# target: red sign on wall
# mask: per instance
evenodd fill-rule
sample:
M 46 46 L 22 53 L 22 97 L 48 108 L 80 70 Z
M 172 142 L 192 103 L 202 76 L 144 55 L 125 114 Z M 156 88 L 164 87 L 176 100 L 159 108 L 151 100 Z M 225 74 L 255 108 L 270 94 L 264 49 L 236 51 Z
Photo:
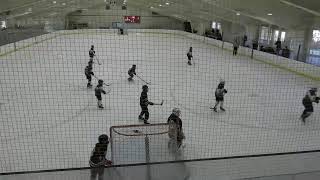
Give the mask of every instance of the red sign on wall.
M 125 23 L 140 23 L 140 16 L 124 16 L 124 19 Z

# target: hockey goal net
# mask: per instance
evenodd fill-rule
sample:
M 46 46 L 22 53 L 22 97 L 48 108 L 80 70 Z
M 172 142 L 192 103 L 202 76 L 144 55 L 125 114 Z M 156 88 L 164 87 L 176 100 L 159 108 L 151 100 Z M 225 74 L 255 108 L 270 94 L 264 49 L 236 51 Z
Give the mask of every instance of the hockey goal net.
M 176 138 L 172 138 L 172 134 L 176 134 L 176 132 L 172 130 L 172 124 L 153 124 L 149 125 L 136 125 L 116 126 L 110 127 L 111 157 L 112 160 L 115 165 L 124 164 L 147 163 L 169 161 L 175 160 L 174 150 L 170 144 L 174 143 L 175 139 Z M 169 127 L 170 129 L 170 138 L 169 138 Z

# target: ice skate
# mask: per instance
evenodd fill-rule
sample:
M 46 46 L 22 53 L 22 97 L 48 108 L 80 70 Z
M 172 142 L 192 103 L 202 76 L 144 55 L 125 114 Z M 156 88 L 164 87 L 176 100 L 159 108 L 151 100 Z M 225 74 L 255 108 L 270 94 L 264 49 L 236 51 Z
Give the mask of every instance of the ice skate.
M 188 61 L 188 65 L 192 65 L 190 61 Z
M 216 112 L 217 112 L 217 111 L 216 107 L 211 108 L 213 107 L 209 108 L 212 109 Z
M 87 88 L 92 88 L 92 84 L 88 83 L 87 86 Z
M 141 121 L 145 121 L 146 120 L 142 117 L 140 116 L 137 118 Z
M 144 124 L 151 124 L 146 120 L 144 120 Z
M 222 111 L 227 111 L 222 107 L 220 107 L 221 112 Z
M 178 150 L 181 150 L 185 148 L 186 146 L 186 144 L 184 143 L 180 143 L 178 147 Z
M 98 107 L 99 109 L 103 109 L 104 108 L 103 105 L 99 105 Z

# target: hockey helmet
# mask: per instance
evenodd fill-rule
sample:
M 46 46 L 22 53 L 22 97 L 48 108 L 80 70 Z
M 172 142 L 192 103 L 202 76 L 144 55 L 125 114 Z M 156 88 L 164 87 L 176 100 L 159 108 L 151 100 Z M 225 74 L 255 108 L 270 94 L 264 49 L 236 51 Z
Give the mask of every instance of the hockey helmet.
M 147 85 L 143 85 L 142 88 L 144 91 L 147 90 L 148 90 L 148 86 Z
M 99 79 L 101 80 L 98 80 L 98 84 L 103 84 L 103 80 Z
M 220 79 L 220 83 L 223 84 L 225 84 L 225 80 L 224 79 Z
M 181 113 L 181 110 L 178 108 L 174 108 L 172 111 L 172 113 L 179 117 Z
M 98 142 L 101 143 L 109 143 L 109 139 L 108 135 L 104 134 L 100 135 L 98 138 Z
M 92 50 L 94 47 L 94 45 L 91 45 Z
M 135 63 L 134 65 L 133 63 L 132 67 L 136 67 Z
M 315 87 L 314 87 L 310 89 L 310 91 L 317 92 L 318 89 Z

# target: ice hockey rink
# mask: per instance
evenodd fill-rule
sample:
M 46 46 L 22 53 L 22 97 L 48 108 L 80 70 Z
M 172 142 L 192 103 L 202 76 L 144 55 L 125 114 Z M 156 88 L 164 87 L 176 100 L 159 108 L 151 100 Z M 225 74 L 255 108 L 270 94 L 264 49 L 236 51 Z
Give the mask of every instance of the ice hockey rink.
M 185 146 L 181 153 L 184 159 L 195 159 L 244 155 L 314 150 L 320 148 L 320 118 L 319 106 L 315 106 L 315 111 L 304 126 L 299 119 L 303 109 L 301 101 L 309 87 L 319 87 L 319 82 L 307 78 L 260 62 L 243 55 L 232 56 L 232 52 L 208 44 L 175 34 L 147 33 L 133 33 L 123 36 L 111 33 L 85 33 L 79 32 L 58 37 L 32 45 L 11 53 L 0 56 L 0 98 L 0 109 L 1 115 L 0 128 L 1 146 L 0 160 L 6 163 L 0 166 L 1 172 L 8 172 L 83 167 L 87 166 L 91 151 L 99 135 L 103 133 L 109 134 L 109 127 L 119 125 L 144 124 L 137 119 L 140 112 L 139 99 L 141 88 L 145 83 L 135 77 L 133 82 L 128 82 L 127 72 L 133 63 L 137 65 L 137 74 L 150 83 L 148 96 L 150 101 L 158 103 L 164 100 L 163 106 L 150 106 L 150 123 L 165 123 L 173 108 L 177 107 L 181 109 L 184 132 L 186 137 Z M 95 63 L 93 69 L 95 76 L 112 85 L 103 88 L 111 93 L 103 97 L 104 110 L 98 110 L 93 89 L 87 89 L 84 69 L 88 61 L 88 51 L 91 45 L 95 45 L 96 54 L 102 65 Z M 215 104 L 214 91 L 220 79 L 225 79 L 228 92 L 225 97 L 226 112 L 214 112 L 209 108 Z M 129 154 L 123 154 L 122 161 L 129 163 L 140 163 L 144 158 L 133 159 L 142 155 L 139 149 L 144 144 L 133 143 L 122 146 Z M 191 45 L 193 47 L 194 65 L 188 66 L 186 54 Z M 151 145 L 150 151 L 159 150 L 158 161 L 168 156 L 164 146 L 162 151 Z M 93 78 L 93 86 L 98 83 Z M 133 151 L 135 157 L 129 156 Z

